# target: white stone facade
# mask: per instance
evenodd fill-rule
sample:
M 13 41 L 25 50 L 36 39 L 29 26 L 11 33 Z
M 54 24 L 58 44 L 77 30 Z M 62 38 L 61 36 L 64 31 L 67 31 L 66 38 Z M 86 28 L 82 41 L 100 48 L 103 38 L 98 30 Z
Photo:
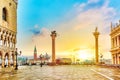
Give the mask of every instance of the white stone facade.
M 17 3 L 13 0 L 0 0 L 0 57 L 2 62 L 1 64 L 3 68 L 5 64 L 5 60 L 7 59 L 8 63 L 8 67 L 11 66 L 11 60 L 13 60 L 14 67 L 16 63 L 15 50 L 16 41 L 17 25 Z
M 112 62 L 114 64 L 120 64 L 120 21 L 118 25 L 117 23 L 113 28 L 112 22 L 111 25 L 111 34 L 110 32 L 111 40 L 111 48 Z

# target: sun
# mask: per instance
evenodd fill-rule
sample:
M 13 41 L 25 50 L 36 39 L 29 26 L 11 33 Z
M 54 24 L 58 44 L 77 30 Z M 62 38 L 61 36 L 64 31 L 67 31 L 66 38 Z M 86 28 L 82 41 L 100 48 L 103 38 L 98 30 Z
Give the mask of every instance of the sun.
M 81 49 L 78 53 L 78 58 L 84 60 L 92 59 L 93 57 L 93 56 L 90 50 L 86 49 L 82 50 Z

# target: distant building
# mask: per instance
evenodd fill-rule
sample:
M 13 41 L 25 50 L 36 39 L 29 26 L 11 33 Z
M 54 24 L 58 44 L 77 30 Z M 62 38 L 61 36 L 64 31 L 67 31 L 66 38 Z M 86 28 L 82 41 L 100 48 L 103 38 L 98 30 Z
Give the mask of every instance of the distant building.
M 34 51 L 34 55 L 33 56 L 35 57 L 33 57 L 29 59 L 28 58 L 28 63 L 31 64 L 35 64 L 43 62 L 45 63 L 46 61 L 47 63 L 50 58 L 48 54 L 47 53 L 44 55 L 40 54 L 38 58 L 37 55 L 37 49 L 35 45 Z
M 111 34 L 110 32 L 111 40 L 111 48 L 110 52 L 111 50 L 112 59 L 112 63 L 115 64 L 120 64 L 120 20 L 118 25 L 117 23 L 113 28 L 112 22 L 111 25 Z
M 71 58 L 58 58 L 60 59 L 56 59 L 56 64 L 71 64 L 72 62 Z

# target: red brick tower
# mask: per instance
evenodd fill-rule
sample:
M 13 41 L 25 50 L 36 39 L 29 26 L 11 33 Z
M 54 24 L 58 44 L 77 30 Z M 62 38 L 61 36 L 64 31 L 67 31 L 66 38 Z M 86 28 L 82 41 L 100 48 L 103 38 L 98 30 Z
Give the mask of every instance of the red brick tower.
M 34 52 L 34 60 L 37 60 L 37 50 L 35 45 Z

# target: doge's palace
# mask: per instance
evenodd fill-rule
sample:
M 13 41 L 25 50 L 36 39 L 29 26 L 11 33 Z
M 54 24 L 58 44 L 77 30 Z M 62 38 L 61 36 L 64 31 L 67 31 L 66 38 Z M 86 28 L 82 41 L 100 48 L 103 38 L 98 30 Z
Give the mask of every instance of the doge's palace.
M 0 0 L 0 52 L 1 66 L 4 67 L 6 63 L 5 62 L 7 59 L 7 66 L 10 67 L 12 63 L 15 67 L 16 61 L 15 63 L 16 59 L 15 56 L 14 52 L 15 54 L 16 41 L 17 25 L 17 0 Z

